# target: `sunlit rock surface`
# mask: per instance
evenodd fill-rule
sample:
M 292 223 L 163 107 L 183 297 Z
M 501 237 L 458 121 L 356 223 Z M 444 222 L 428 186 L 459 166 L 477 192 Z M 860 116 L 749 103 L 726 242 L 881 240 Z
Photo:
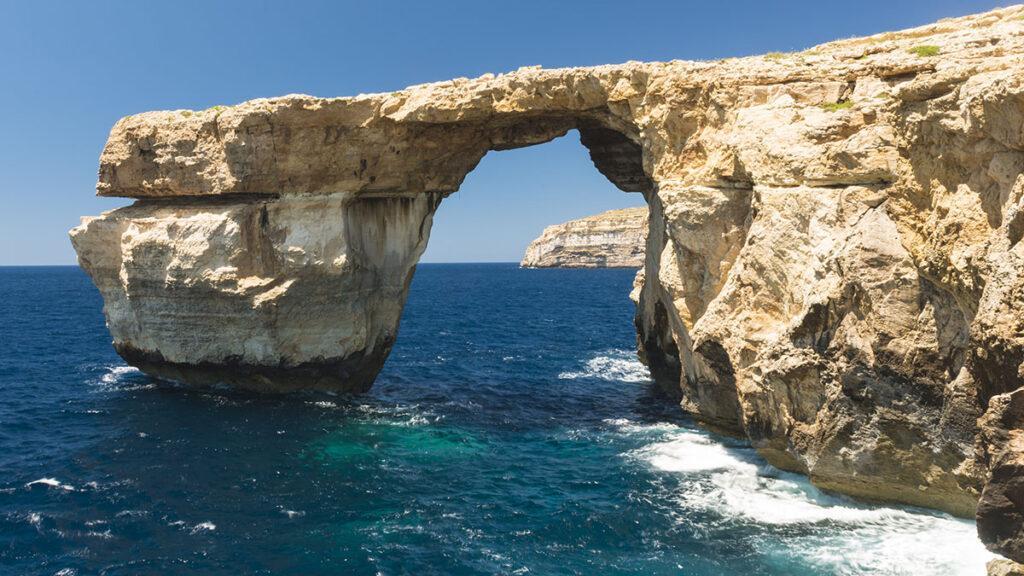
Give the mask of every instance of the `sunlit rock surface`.
M 606 211 L 596 215 L 550 226 L 527 247 L 521 266 L 534 268 L 551 267 L 586 268 L 605 267 L 638 268 L 643 267 L 647 225 L 647 208 L 641 207 Z
M 640 351 L 658 382 L 699 419 L 714 428 L 748 437 L 773 465 L 806 473 L 817 485 L 871 499 L 907 502 L 969 515 L 985 489 L 979 532 L 998 551 L 1022 561 L 1016 411 L 1003 409 L 1024 382 L 1024 69 L 1024 8 L 1014 7 L 905 31 L 830 43 L 801 52 L 707 62 L 638 63 L 560 70 L 528 69 L 349 98 L 281 97 L 202 111 L 152 112 L 124 118 L 114 128 L 101 158 L 99 194 L 140 199 L 135 205 L 86 220 L 71 234 L 81 262 L 101 290 L 115 347 L 130 362 L 155 375 L 199 383 L 223 380 L 262 389 L 310 388 L 367 389 L 394 341 L 409 280 L 428 236 L 434 210 L 488 151 L 540 144 L 577 128 L 597 168 L 623 190 L 645 195 L 650 219 L 637 315 Z

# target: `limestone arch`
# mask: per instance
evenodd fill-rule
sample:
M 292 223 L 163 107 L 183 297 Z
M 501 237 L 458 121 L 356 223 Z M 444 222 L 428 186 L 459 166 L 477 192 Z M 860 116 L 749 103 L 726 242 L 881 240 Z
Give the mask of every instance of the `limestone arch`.
M 128 362 L 153 375 L 200 384 L 223 382 L 264 390 L 319 388 L 361 391 L 369 388 L 391 349 L 415 266 L 426 245 L 435 211 L 488 152 L 542 144 L 577 129 L 596 169 L 622 190 L 656 200 L 656 185 L 641 128 L 601 91 L 569 91 L 555 84 L 546 88 L 569 98 L 543 97 L 536 105 L 503 109 L 497 94 L 492 110 L 479 115 L 458 105 L 442 110 L 423 110 L 437 101 L 385 112 L 389 104 L 370 97 L 327 100 L 293 97 L 250 102 L 234 108 L 197 113 L 167 112 L 128 117 L 116 125 L 101 160 L 99 194 L 136 197 L 133 205 L 83 225 L 71 234 L 80 254 L 94 253 L 87 244 L 121 245 L 124 250 L 105 261 L 82 259 L 103 291 L 115 348 Z M 650 234 L 651 254 L 659 255 L 664 235 Z M 656 340 L 649 340 L 654 366 L 669 365 L 674 361 L 658 362 Z M 157 284 L 153 298 L 127 297 Z M 98 280 L 102 278 L 126 278 L 123 284 Z
M 738 420 L 734 405 L 686 388 L 706 377 L 711 385 L 735 376 L 743 391 L 742 431 L 774 465 L 808 473 L 820 487 L 969 514 L 984 483 L 982 525 L 994 526 L 1021 507 L 1004 503 L 1018 453 L 998 436 L 1019 423 L 1006 400 L 1021 383 L 1019 330 L 1014 299 L 1021 277 L 1009 253 L 1021 235 L 1012 218 L 999 223 L 982 204 L 978 220 L 968 211 L 945 209 L 947 199 L 970 206 L 972 195 L 1019 189 L 1018 136 L 1006 131 L 1020 115 L 1019 37 L 1009 33 L 1020 10 L 1013 8 L 877 37 L 834 42 L 799 54 L 705 62 L 630 63 L 581 69 L 531 69 L 339 99 L 293 96 L 207 110 L 145 113 L 118 121 L 101 156 L 99 195 L 138 198 L 136 205 L 86 220 L 71 233 L 81 263 L 101 290 L 114 344 L 129 362 L 155 373 L 200 383 L 222 372 L 247 376 L 271 389 L 315 385 L 322 374 L 349 373 L 369 382 L 387 349 L 389 329 L 427 213 L 492 148 L 550 140 L 537 121 L 597 121 L 643 147 L 643 168 L 657 189 L 648 198 L 653 220 L 690 207 L 695 194 L 722 209 L 704 211 L 705 220 L 736 216 L 724 247 L 753 250 L 734 262 L 739 266 L 772 261 L 772 216 L 786 217 L 795 199 L 808 208 L 796 216 L 839 205 L 873 217 L 829 224 L 831 236 L 878 225 L 894 238 L 878 248 L 896 248 L 888 264 L 929 280 L 924 299 L 878 284 L 878 300 L 911 305 L 885 309 L 885 324 L 915 318 L 915 306 L 928 304 L 970 321 L 963 345 L 925 342 L 927 365 L 965 348 L 969 355 L 948 390 L 929 405 L 858 405 L 860 399 L 933 385 L 910 372 L 902 354 L 873 355 L 880 371 L 845 362 L 859 348 L 845 343 L 832 358 L 815 349 L 822 310 L 857 308 L 859 297 L 817 281 L 808 285 L 839 307 L 795 305 L 804 283 L 789 277 L 768 285 L 749 275 L 750 298 L 717 299 L 724 314 L 696 327 L 682 284 L 658 278 L 672 263 L 650 248 L 637 328 L 649 365 L 683 387 L 684 408 L 704 420 Z M 848 422 L 864 430 L 863 438 L 924 439 L 869 458 L 848 458 L 848 448 L 865 447 L 839 426 L 806 428 L 814 422 Z M 989 252 L 999 267 L 950 268 L 962 246 Z M 879 268 L 861 263 L 824 276 L 840 285 L 858 283 L 857 273 Z M 770 312 L 751 325 L 737 325 L 742 304 Z M 803 390 L 831 395 L 829 402 L 796 406 L 792 395 L 815 399 Z M 924 43 L 942 47 L 941 62 L 913 54 Z M 368 267 L 359 250 L 377 250 L 386 265 Z M 976 441 L 991 459 L 972 467 L 970 449 Z M 919 175 L 951 174 L 956 177 L 937 187 Z M 712 237 L 717 231 L 701 220 L 688 231 Z M 664 252 L 687 244 L 674 230 Z M 972 428 L 982 409 L 991 434 Z M 852 242 L 835 255 L 860 259 Z M 995 548 L 1009 549 L 985 530 L 981 533 Z M 797 247 L 808 248 L 807 238 L 793 237 Z M 668 235 L 660 225 L 648 239 Z

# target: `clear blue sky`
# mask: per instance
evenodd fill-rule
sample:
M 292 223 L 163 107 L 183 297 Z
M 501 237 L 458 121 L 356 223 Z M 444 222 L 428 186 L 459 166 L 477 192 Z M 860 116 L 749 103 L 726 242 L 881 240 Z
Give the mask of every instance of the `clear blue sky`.
M 706 59 L 802 49 L 832 39 L 897 29 L 1002 6 L 1006 2 L 953 0 L 828 2 L 824 1 L 659 2 L 477 1 L 191 2 L 0 0 L 0 264 L 66 264 L 75 262 L 66 233 L 80 218 L 122 205 L 127 201 L 93 197 L 98 157 L 110 127 L 120 116 L 153 109 L 203 108 L 290 93 L 335 96 L 399 89 L 412 84 L 512 70 L 524 65 L 581 66 L 637 60 Z M 545 225 L 611 208 L 642 204 L 641 197 L 618 192 L 592 168 L 575 132 L 544 146 L 489 154 L 456 194 L 442 204 L 425 261 L 514 261 Z

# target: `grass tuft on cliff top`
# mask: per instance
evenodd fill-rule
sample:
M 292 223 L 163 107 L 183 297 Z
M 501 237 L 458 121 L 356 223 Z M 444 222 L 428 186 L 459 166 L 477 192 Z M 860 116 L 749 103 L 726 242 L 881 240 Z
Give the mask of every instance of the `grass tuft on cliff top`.
M 934 45 L 923 45 L 910 48 L 907 51 L 920 57 L 933 57 L 939 55 L 941 51 L 939 47 Z
M 830 112 L 836 112 L 838 111 L 852 108 L 854 102 L 848 100 L 832 103 L 825 103 L 820 106 L 823 110 Z

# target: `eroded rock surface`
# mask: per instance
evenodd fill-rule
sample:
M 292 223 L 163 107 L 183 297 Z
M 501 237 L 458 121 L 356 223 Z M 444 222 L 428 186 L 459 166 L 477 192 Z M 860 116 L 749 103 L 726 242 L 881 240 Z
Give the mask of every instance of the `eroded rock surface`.
M 81 262 L 100 288 L 114 344 L 126 359 L 151 373 L 196 382 L 224 379 L 259 388 L 321 387 L 361 390 L 369 386 L 396 335 L 406 288 L 429 233 L 433 211 L 488 151 L 538 144 L 577 129 L 597 168 L 621 189 L 645 195 L 650 221 L 636 317 L 641 355 L 660 384 L 706 425 L 749 438 L 773 465 L 806 473 L 818 485 L 863 497 L 925 505 L 969 516 L 984 492 L 979 531 L 993 548 L 1021 562 L 1018 421 L 1003 408 L 1024 382 L 1024 11 L 1014 7 L 905 31 L 830 43 L 797 53 L 707 62 L 640 63 L 561 70 L 524 69 L 514 73 L 412 87 L 398 92 L 331 99 L 297 96 L 258 100 L 222 109 L 144 113 L 117 122 L 101 158 L 99 194 L 140 199 L 135 205 L 84 221 L 71 235 Z
M 537 268 L 548 267 L 586 268 L 603 267 L 638 268 L 643 267 L 647 225 L 647 207 L 614 210 L 548 227 L 529 245 L 520 266 Z
M 981 459 L 989 471 L 990 477 L 983 490 L 977 511 L 979 534 L 995 549 L 1012 558 L 1024 558 L 1024 387 L 1012 392 L 995 396 L 990 399 L 988 409 L 979 422 L 981 430 L 979 445 Z
M 989 576 L 1024 576 L 1024 565 L 1005 559 L 996 559 L 991 561 L 987 565 L 987 571 Z

